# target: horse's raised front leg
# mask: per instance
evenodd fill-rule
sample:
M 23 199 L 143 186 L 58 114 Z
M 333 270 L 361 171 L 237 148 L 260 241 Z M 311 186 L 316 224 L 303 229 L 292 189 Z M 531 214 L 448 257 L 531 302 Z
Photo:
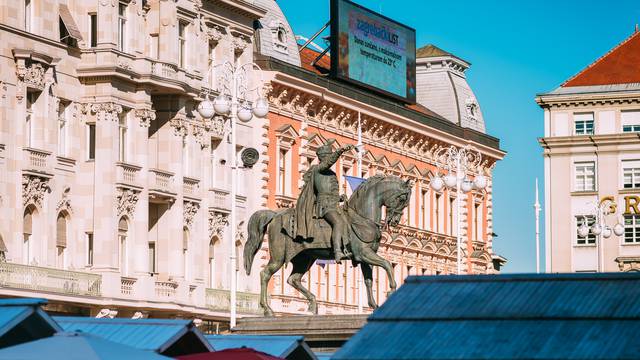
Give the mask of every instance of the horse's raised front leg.
M 372 290 L 373 277 L 371 265 L 364 263 L 360 263 L 360 265 L 364 280 L 367 292 L 368 304 L 372 309 L 376 309 L 378 306 L 374 298 Z
M 292 260 L 293 267 L 291 275 L 287 278 L 287 283 L 297 290 L 301 292 L 309 302 L 308 311 L 314 314 L 318 314 L 317 304 L 315 296 L 302 284 L 301 280 L 305 273 L 307 273 L 315 261 L 316 260 L 312 258 L 301 254 Z
M 362 256 L 363 262 L 372 265 L 382 267 L 386 272 L 388 279 L 390 287 L 390 292 L 396 291 L 397 285 L 393 273 L 393 269 L 390 262 L 380 256 L 376 253 L 369 247 L 363 247 L 362 252 Z

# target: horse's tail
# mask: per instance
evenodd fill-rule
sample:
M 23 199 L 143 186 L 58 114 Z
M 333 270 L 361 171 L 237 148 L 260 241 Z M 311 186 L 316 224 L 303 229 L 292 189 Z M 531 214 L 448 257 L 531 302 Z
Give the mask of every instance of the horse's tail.
M 244 247 L 243 257 L 245 270 L 248 276 L 250 275 L 253 261 L 262 243 L 267 226 L 270 223 L 277 213 L 271 210 L 258 210 L 250 218 L 248 222 L 248 239 Z

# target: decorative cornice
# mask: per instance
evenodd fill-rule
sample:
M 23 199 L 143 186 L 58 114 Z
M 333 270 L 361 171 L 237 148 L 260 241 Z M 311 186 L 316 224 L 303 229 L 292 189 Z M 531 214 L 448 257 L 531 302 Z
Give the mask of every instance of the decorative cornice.
M 116 208 L 118 217 L 125 215 L 132 219 L 135 212 L 135 208 L 138 201 L 140 192 L 132 189 L 126 188 L 117 188 L 116 199 Z
M 50 193 L 51 189 L 49 185 L 49 180 L 50 179 L 33 175 L 22 175 L 22 197 L 24 206 L 33 205 L 37 207 L 37 208 L 41 208 L 45 193 Z
M 90 113 L 95 114 L 98 121 L 112 121 L 117 122 L 119 118 L 119 115 L 123 110 L 122 106 L 116 103 L 110 102 L 105 102 L 101 103 L 86 103 L 82 104 L 82 113 L 86 115 Z

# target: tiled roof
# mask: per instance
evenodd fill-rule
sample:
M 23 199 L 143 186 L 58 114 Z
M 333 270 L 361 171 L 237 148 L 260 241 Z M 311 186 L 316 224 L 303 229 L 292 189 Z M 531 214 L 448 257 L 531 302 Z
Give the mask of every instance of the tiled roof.
M 320 53 L 314 50 L 307 47 L 303 49 L 300 53 L 300 59 L 302 68 L 313 72 L 317 74 L 327 74 L 330 70 L 330 58 L 329 54 L 325 54 L 322 58 L 321 57 L 315 65 L 310 64 L 318 57 Z
M 561 87 L 587 86 L 617 84 L 640 83 L 640 32 L 636 31 L 628 38 L 576 75 L 565 82 Z
M 640 331 L 640 273 L 616 273 L 612 274 L 573 274 L 450 276 L 411 277 L 368 319 L 368 323 L 335 354 L 332 360 L 381 359 L 570 359 L 628 359 L 636 357 L 640 349 L 637 335 Z
M 416 57 L 419 58 L 433 57 L 444 56 L 452 56 L 452 54 L 439 48 L 434 45 L 430 44 L 425 46 L 424 46 L 416 50 Z

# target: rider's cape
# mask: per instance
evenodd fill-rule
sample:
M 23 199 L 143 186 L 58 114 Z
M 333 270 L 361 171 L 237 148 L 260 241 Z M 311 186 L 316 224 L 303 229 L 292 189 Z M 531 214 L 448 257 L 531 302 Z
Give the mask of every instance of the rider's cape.
M 299 237 L 306 239 L 313 237 L 313 221 L 315 217 L 316 203 L 316 196 L 314 190 L 314 174 L 316 170 L 316 165 L 314 165 L 303 176 L 305 183 L 296 204 L 294 227 L 294 231 L 295 235 L 294 238 Z

